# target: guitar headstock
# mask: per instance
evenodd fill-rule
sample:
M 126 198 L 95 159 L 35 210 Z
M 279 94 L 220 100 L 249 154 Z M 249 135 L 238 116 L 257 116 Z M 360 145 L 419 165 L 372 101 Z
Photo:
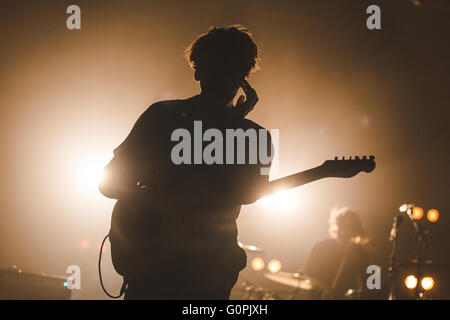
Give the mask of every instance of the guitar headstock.
M 336 157 L 332 160 L 328 160 L 323 163 L 321 167 L 324 173 L 328 177 L 333 177 L 350 178 L 363 171 L 369 173 L 374 170 L 376 165 L 375 161 L 375 157 L 372 155 L 368 157 L 366 156 L 361 157 L 357 156 L 353 158 L 351 156 L 348 158 L 343 157 L 340 159 Z

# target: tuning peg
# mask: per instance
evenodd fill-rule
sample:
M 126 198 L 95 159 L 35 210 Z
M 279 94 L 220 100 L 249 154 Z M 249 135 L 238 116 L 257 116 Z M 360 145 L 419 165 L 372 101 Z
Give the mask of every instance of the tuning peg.
M 363 160 L 366 160 L 367 158 L 367 156 L 365 154 L 363 157 Z
M 371 155 L 369 157 L 370 160 L 374 160 L 375 158 L 375 156 Z
M 342 156 L 342 160 L 345 160 L 345 156 Z
M 351 157 L 350 155 L 349 160 L 352 160 L 352 156 Z
M 335 155 L 334 160 L 338 160 L 338 157 L 336 156 Z
M 359 156 L 357 156 L 356 155 L 355 160 L 360 160 Z

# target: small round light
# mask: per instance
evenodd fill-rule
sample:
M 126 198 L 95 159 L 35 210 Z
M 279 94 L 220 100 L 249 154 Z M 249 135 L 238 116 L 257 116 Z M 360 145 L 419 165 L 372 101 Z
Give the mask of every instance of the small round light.
M 439 217 L 439 211 L 435 209 L 430 209 L 427 213 L 427 218 L 430 222 L 434 222 L 433 223 L 438 221 Z
M 270 272 L 275 273 L 279 272 L 281 269 L 281 262 L 278 260 L 271 260 L 268 264 L 268 268 Z
M 82 240 L 80 243 L 80 245 L 81 249 L 85 250 L 89 249 L 90 245 L 89 241 L 85 240 Z
M 264 269 L 265 264 L 264 260 L 260 257 L 256 257 L 251 260 L 251 265 L 252 269 L 256 271 L 260 271 L 260 270 Z
M 410 275 L 405 278 L 405 284 L 408 289 L 412 289 L 416 288 L 418 282 L 417 278 L 413 275 Z
M 412 216 L 414 218 L 412 219 L 419 220 L 423 217 L 424 213 L 423 209 L 420 207 L 414 207 L 412 212 Z
M 427 277 L 422 278 L 421 283 L 422 288 L 427 291 L 432 289 L 434 286 L 435 282 L 433 278 L 429 276 L 425 276 Z

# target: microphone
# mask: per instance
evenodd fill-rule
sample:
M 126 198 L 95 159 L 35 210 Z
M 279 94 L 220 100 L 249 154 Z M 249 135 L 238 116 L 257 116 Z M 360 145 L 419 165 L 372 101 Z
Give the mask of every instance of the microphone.
M 392 241 L 397 237 L 398 230 L 401 224 L 403 219 L 402 215 L 398 215 L 394 217 L 393 225 L 390 233 L 390 237 L 389 240 Z
M 404 204 L 399 208 L 400 212 L 406 212 L 407 215 L 409 219 L 410 219 L 415 230 L 417 232 L 419 231 L 419 227 L 416 220 L 414 219 L 413 214 L 413 210 L 412 210 L 415 206 L 415 204 Z
M 404 205 L 400 206 L 399 211 L 403 213 L 406 213 L 412 224 L 417 236 L 423 243 L 426 248 L 428 244 L 424 237 L 423 232 L 420 228 L 416 220 L 414 219 L 413 214 L 413 209 L 415 206 L 415 204 L 402 204 Z M 426 234 L 426 229 L 425 232 Z
M 416 232 L 419 232 L 419 227 L 416 220 L 414 218 L 411 212 L 411 210 L 408 210 L 407 213 L 407 215 L 411 221 L 412 224 Z
M 405 203 L 399 207 L 399 211 L 403 213 L 406 213 L 408 217 L 412 222 L 413 226 L 417 232 L 419 230 L 418 227 L 416 220 L 414 219 L 412 210 L 415 206 L 415 204 L 407 204 Z
M 415 204 L 405 204 L 407 203 L 403 204 L 399 207 L 399 211 L 403 213 L 406 212 L 411 211 L 409 210 L 415 207 Z

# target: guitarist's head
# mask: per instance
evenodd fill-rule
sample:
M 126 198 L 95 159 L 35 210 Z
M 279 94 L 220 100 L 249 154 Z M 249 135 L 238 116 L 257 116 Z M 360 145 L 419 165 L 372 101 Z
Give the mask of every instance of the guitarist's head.
M 238 25 L 235 25 L 224 28 L 211 28 L 209 32 L 198 37 L 187 49 L 185 53 L 186 57 L 194 71 L 195 80 L 200 81 L 202 94 L 212 96 L 226 104 L 233 100 L 242 82 L 253 71 L 257 68 L 257 47 L 252 39 L 252 35 L 245 27 Z
M 329 223 L 329 230 L 330 236 L 343 244 L 364 244 L 368 242 L 368 239 L 359 217 L 357 213 L 353 211 L 346 207 L 343 208 L 333 209 L 330 214 Z

